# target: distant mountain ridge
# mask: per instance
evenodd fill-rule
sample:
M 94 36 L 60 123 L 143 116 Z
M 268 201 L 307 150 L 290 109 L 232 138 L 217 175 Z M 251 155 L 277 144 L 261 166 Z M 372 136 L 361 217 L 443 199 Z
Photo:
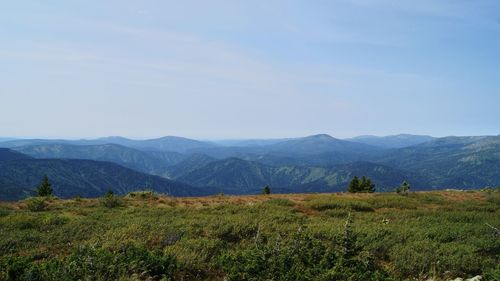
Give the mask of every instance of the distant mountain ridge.
M 478 137 L 448 137 L 436 139 L 432 141 L 413 146 L 390 151 L 382 156 L 377 162 L 407 170 L 417 171 L 428 178 L 433 186 L 444 188 L 475 188 L 487 186 L 500 186 L 500 136 L 480 136 Z
M 347 139 L 345 140 L 349 141 L 361 143 L 379 147 L 384 148 L 401 148 L 415 145 L 427 142 L 436 139 L 435 137 L 423 135 L 399 134 L 397 135 L 384 136 L 382 137 L 369 135 L 359 136 Z
M 143 150 L 156 151 L 167 151 L 183 153 L 187 152 L 189 150 L 214 146 L 214 144 L 181 137 L 171 136 L 168 136 L 155 139 L 135 140 L 119 137 L 109 137 L 87 140 L 88 139 L 75 140 L 53 139 L 19 139 L 1 142 L 0 143 L 0 147 L 9 148 L 47 144 L 61 144 L 84 145 L 92 145 L 115 144 Z
M 270 145 L 269 146 L 271 151 L 285 152 L 289 153 L 306 155 L 317 154 L 328 152 L 343 152 L 348 151 L 358 153 L 373 151 L 379 148 L 370 145 L 352 142 L 338 139 L 326 134 L 319 134 L 301 138 L 293 139 Z
M 142 173 L 108 162 L 88 160 L 64 159 L 25 159 L 21 160 L 0 161 L 0 200 L 16 200 L 34 194 L 34 190 L 44 175 L 48 176 L 53 186 L 55 195 L 65 198 L 78 196 L 89 197 L 101 196 L 110 189 L 118 194 L 125 194 L 131 191 L 142 190 L 150 190 L 175 196 L 208 195 L 209 191 L 173 181 L 160 177 Z
M 275 161 L 280 164 L 284 163 L 285 159 L 289 159 L 291 163 L 295 163 L 294 159 L 302 158 L 302 159 L 322 154 L 337 154 L 344 158 L 349 159 L 346 161 L 359 160 L 359 156 L 369 153 L 373 153 L 382 149 L 364 144 L 346 141 L 334 138 L 325 134 L 320 134 L 301 138 L 295 138 L 265 145 L 247 146 L 219 146 L 192 150 L 191 153 L 205 154 L 211 157 L 222 159 L 235 157 L 252 161 L 258 161 L 262 158 L 266 158 L 269 165 Z M 337 163 L 337 161 L 332 162 Z
M 460 188 L 465 189 L 500 185 L 500 136 L 475 136 L 438 138 L 405 134 L 382 137 L 364 136 L 346 140 L 338 139 L 326 134 L 320 134 L 307 137 L 269 140 L 254 140 L 228 143 L 206 142 L 177 137 L 167 137 L 149 140 L 135 140 L 119 137 L 112 137 L 90 140 L 13 140 L 0 142 L 0 147 L 12 147 L 13 151 L 5 148 L 0 149 L 0 161 L 5 158 L 3 162 L 20 161 L 17 166 L 2 165 L 0 169 L 9 169 L 9 175 L 17 175 L 18 180 L 29 177 L 35 173 L 38 177 L 43 165 L 35 165 L 33 160 L 47 161 L 55 167 L 52 176 L 64 175 L 65 165 L 75 167 L 79 164 L 53 164 L 55 160 L 70 158 L 76 160 L 86 159 L 95 161 L 81 169 L 97 176 L 95 186 L 107 183 L 101 175 L 93 170 L 99 167 L 106 170 L 99 161 L 107 161 L 121 165 L 125 172 L 116 174 L 104 173 L 112 177 L 118 186 L 128 186 L 123 183 L 129 173 L 134 179 L 149 180 L 134 173 L 162 176 L 164 180 L 172 179 L 174 184 L 186 185 L 186 190 L 176 194 L 201 195 L 222 192 L 230 194 L 258 193 L 264 185 L 270 185 L 275 192 L 328 192 L 345 190 L 347 181 L 354 175 L 371 177 L 377 185 L 379 191 L 391 190 L 405 179 L 416 189 Z M 87 177 L 71 174 L 72 184 L 69 189 L 82 190 L 82 182 L 91 181 Z M 3 192 L 17 190 L 22 193 L 28 186 L 4 183 Z
M 214 141 L 214 143 L 215 143 L 222 146 L 245 147 L 256 146 L 262 146 L 279 143 L 285 141 L 292 139 L 293 138 L 284 138 L 280 139 L 243 139 L 237 140 L 239 139 L 234 139 Z
M 29 156 L 10 149 L 4 148 L 0 148 L 0 161 L 20 160 L 26 159 L 30 159 L 33 158 Z
M 217 160 L 217 159 L 211 157 L 203 154 L 194 154 L 189 156 L 180 162 L 175 165 L 169 166 L 164 176 L 171 178 L 176 177 L 180 177 L 193 171 L 203 167 L 208 164 Z
M 358 162 L 330 167 L 304 167 L 288 166 L 276 167 L 264 165 L 257 162 L 246 161 L 238 158 L 230 158 L 211 162 L 206 165 L 182 175 L 173 179 L 196 186 L 218 187 L 226 193 L 234 194 L 259 192 L 264 185 L 270 185 L 282 191 L 295 192 L 333 192 L 344 191 L 349 180 L 355 175 L 366 175 L 375 180 L 379 185 L 379 191 L 389 191 L 405 180 L 411 180 L 417 189 L 426 187 L 426 182 L 419 180 L 416 175 L 386 166 L 368 162 Z
M 101 161 L 107 161 L 119 164 L 126 167 L 139 171 L 157 175 L 164 174 L 168 167 L 183 160 L 185 156 L 176 152 L 161 152 L 155 153 L 147 152 L 116 144 L 88 145 L 75 145 L 69 144 L 55 143 L 53 144 L 45 144 L 15 147 L 12 149 L 20 152 L 35 158 L 55 158 L 78 159 L 96 160 Z
M 100 141 L 111 143 L 119 144 L 144 150 L 148 150 L 171 151 L 175 152 L 184 153 L 194 149 L 210 147 L 214 147 L 214 144 L 186 138 L 174 136 L 167 136 L 161 138 L 142 140 L 132 140 L 124 138 L 118 137 L 111 137 L 100 139 Z

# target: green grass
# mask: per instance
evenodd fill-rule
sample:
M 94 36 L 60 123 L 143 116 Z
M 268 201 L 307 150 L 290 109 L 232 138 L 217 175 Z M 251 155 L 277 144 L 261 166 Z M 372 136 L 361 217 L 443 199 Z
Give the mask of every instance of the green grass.
M 481 275 L 495 281 L 500 271 L 500 239 L 487 224 L 500 228 L 500 192 L 483 191 L 467 192 L 438 192 L 414 193 L 405 196 L 389 193 L 367 194 L 334 194 L 243 196 L 217 196 L 198 198 L 172 198 L 144 192 L 113 199 L 120 202 L 112 207 L 101 199 L 45 200 L 42 208 L 30 206 L 32 200 L 10 203 L 0 203 L 0 280 L 226 280 L 353 280 L 419 280 L 429 278 L 440 280 Z M 345 222 L 350 212 L 352 221 L 346 233 Z

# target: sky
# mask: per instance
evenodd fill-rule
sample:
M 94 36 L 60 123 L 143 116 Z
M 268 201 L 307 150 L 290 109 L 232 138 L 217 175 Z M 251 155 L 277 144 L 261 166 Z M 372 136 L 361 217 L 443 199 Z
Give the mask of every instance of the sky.
M 148 138 L 172 135 L 204 139 L 225 138 L 262 138 L 295 137 L 321 133 L 343 138 L 366 134 L 379 135 L 406 133 L 440 136 L 457 135 L 500 135 L 500 0 L 391 0 L 217 1 L 159 1 L 101 0 L 71 1 L 5 1 L 0 10 L 0 137 L 46 137 L 87 138 L 116 135 L 137 138 Z

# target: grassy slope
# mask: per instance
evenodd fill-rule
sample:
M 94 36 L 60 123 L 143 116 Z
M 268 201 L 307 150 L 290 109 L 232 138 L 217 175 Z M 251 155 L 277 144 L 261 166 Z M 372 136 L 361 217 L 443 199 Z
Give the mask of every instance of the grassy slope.
M 486 223 L 500 228 L 500 192 L 472 192 L 442 191 L 414 193 L 406 196 L 387 193 L 379 194 L 304 194 L 257 196 L 220 196 L 193 198 L 156 197 L 148 198 L 123 198 L 121 207 L 110 209 L 103 207 L 98 199 L 50 200 L 47 211 L 33 212 L 26 209 L 26 202 L 0 203 L 0 261 L 6 263 L 14 257 L 22 256 L 40 263 L 64 258 L 74 252 L 80 245 L 90 245 L 95 248 L 109 250 L 116 255 L 124 244 L 132 244 L 149 251 L 157 249 L 176 258 L 177 268 L 171 272 L 175 279 L 194 280 L 222 280 L 226 274 L 236 268 L 223 264 L 229 260 L 221 257 L 230 253 L 238 255 L 256 247 L 273 246 L 273 255 L 279 255 L 280 245 L 292 240 L 297 232 L 306 232 L 319 243 L 341 245 L 347 211 L 352 210 L 353 232 L 363 250 L 362 255 L 371 255 L 377 265 L 396 280 L 412 277 L 423 279 L 427 277 L 450 278 L 472 276 L 490 271 L 499 264 L 500 240 Z M 250 280 L 248 276 L 236 275 L 233 279 Z M 118 274 L 125 277 L 133 275 L 131 271 Z M 235 269 L 240 273 L 249 269 Z M 0 279 L 5 278 L 5 268 Z

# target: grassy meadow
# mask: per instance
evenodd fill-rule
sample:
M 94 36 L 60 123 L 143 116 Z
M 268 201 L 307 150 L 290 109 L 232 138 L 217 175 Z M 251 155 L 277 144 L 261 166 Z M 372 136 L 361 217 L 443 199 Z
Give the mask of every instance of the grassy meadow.
M 428 280 L 445 280 L 481 275 L 487 280 L 500 280 L 500 233 L 494 228 L 500 228 L 500 191 L 448 191 L 411 193 L 405 196 L 393 193 L 353 194 L 283 194 L 244 196 L 221 196 L 189 198 L 176 198 L 145 192 L 133 193 L 123 197 L 109 196 L 104 198 L 63 200 L 55 198 L 33 198 L 22 201 L 0 203 L 0 280 Z

